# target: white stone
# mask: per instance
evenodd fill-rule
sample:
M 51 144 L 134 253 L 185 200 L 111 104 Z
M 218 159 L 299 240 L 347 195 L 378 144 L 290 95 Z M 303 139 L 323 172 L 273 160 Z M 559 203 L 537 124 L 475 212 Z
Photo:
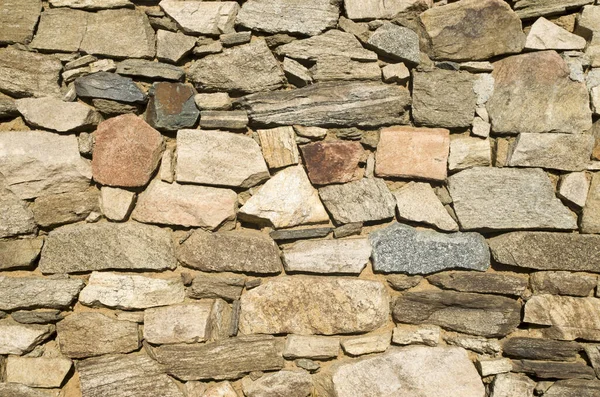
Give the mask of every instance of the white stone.
M 147 309 L 144 314 L 144 337 L 149 343 L 158 344 L 181 343 L 194 343 L 206 341 L 209 337 L 211 314 L 214 302 L 213 300 L 204 300 L 197 303 L 175 305 L 156 308 Z
M 8 319 L 0 320 L 0 354 L 5 355 L 9 354 L 20 355 L 30 352 L 33 348 L 48 338 L 53 331 L 53 327 L 46 325 L 26 325 L 18 323 Z
M 50 0 L 50 5 L 53 7 L 67 7 L 77 9 L 95 10 L 104 9 L 127 7 L 133 7 L 134 5 L 128 0 Z
M 395 82 L 399 83 L 407 81 L 410 77 L 410 72 L 408 68 L 402 62 L 397 64 L 391 64 L 387 65 L 382 68 L 383 81 L 387 83 L 391 83 Z
M 460 170 L 468 168 L 480 166 L 484 167 L 491 165 L 491 148 L 489 140 L 469 137 L 458 137 L 450 140 L 450 153 L 448 159 L 448 166 L 449 170 Z
M 16 105 L 18 110 L 27 122 L 35 127 L 64 132 L 72 131 L 97 125 L 102 119 L 99 113 L 91 107 L 78 102 L 65 102 L 59 99 L 51 97 L 43 98 L 26 98 L 17 100 Z
M 106 218 L 115 221 L 123 221 L 128 215 L 132 208 L 135 197 L 135 193 L 127 190 L 105 186 L 101 186 L 100 201 L 101 209 Z
M 539 17 L 532 26 L 526 40 L 525 49 L 538 50 L 583 50 L 586 45 L 586 40 L 582 37 L 574 34 L 549 21 L 543 17 Z
M 427 183 L 415 182 L 411 182 L 394 193 L 397 204 L 397 210 L 399 218 L 411 221 L 432 225 L 444 231 L 458 231 L 458 225 L 450 215 L 435 193 L 434 189 Z
M 429 8 L 433 6 L 433 0 L 361 0 L 344 0 L 344 3 L 347 17 L 351 19 L 390 19 L 394 17 L 398 14 L 412 9 L 423 10 L 423 8 Z
M 392 335 L 391 331 L 386 333 L 371 335 L 361 336 L 343 340 L 341 344 L 345 353 L 352 356 L 356 356 L 373 353 L 385 352 L 390 345 Z
M 283 251 L 283 256 L 284 266 L 287 272 L 328 273 L 360 274 L 368 262 L 371 252 L 371 246 L 367 238 L 351 238 L 349 239 L 319 240 L 307 240 L 297 242 Z
M 393 329 L 392 343 L 400 345 L 421 344 L 432 346 L 437 346 L 439 342 L 441 331 L 441 327 L 434 325 L 411 325 L 407 324 L 405 325 L 398 325 Z
M 485 74 L 479 74 L 477 78 L 474 82 L 473 89 L 476 95 L 477 101 L 477 105 L 480 106 L 484 104 L 489 100 L 493 93 L 494 89 L 495 80 L 492 74 L 487 73 Z
M 482 377 L 504 373 L 510 372 L 513 369 L 512 362 L 509 358 L 494 358 L 492 359 L 483 357 L 479 357 L 476 363 L 476 367 L 477 367 Z
M 163 153 L 161 160 L 161 163 L 159 173 L 160 179 L 165 182 L 169 183 L 173 183 L 175 179 L 175 147 L 168 147 Z
M 490 397 L 533 397 L 536 384 L 533 380 L 525 376 L 511 373 L 508 374 L 500 374 L 496 376 L 491 386 L 492 393 L 491 391 Z
M 597 86 L 590 89 L 590 97 L 592 110 L 595 115 L 596 115 L 600 114 L 600 86 Z
M 589 181 L 585 173 L 586 172 L 574 172 L 560 176 L 558 188 L 558 196 L 581 208 L 585 205 L 589 189 Z
M 311 127 L 299 126 L 295 125 L 294 129 L 299 136 L 311 139 L 324 139 L 327 134 L 327 129 L 319 127 Z
M 239 397 L 239 396 L 233 387 L 230 382 L 226 381 L 211 385 L 207 388 L 205 392 L 197 397 Z
M 5 381 L 11 383 L 18 383 L 33 387 L 46 388 L 60 388 L 65 378 L 72 366 L 72 360 L 64 358 L 36 357 L 22 357 L 8 356 L 5 366 L 5 373 L 6 371 Z
M 290 359 L 303 358 L 316 359 L 320 360 L 325 359 L 335 358 L 338 356 L 340 348 L 340 341 L 338 337 L 318 336 L 314 336 L 296 335 L 292 334 L 287 337 L 286 344 L 283 353 L 283 357 Z
M 181 26 L 184 32 L 196 34 L 218 35 L 224 33 L 230 33 L 234 32 L 234 25 L 239 6 L 235 1 L 228 1 L 219 2 L 211 1 L 180 0 L 162 0 L 159 4 L 162 9 Z

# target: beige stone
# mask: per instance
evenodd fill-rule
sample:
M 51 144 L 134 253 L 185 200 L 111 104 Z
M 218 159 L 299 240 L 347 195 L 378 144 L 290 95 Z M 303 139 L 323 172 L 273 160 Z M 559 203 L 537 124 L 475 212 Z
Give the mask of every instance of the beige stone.
M 239 396 L 233 387 L 230 382 L 226 381 L 225 382 L 221 382 L 208 386 L 205 392 L 200 397 L 239 397 Z
M 428 183 L 412 182 L 394 192 L 397 205 L 397 210 L 399 218 L 411 221 L 432 225 L 444 231 L 458 231 L 458 225 L 445 208 L 433 189 Z
M 28 309 L 45 308 L 66 309 L 75 301 L 84 284 L 83 280 L 63 278 L 47 278 L 32 275 L 27 277 L 10 277 L 0 276 L 0 288 L 2 292 L 0 299 L 0 310 Z
M 100 204 L 102 212 L 105 216 L 107 218 L 114 221 L 123 221 L 129 214 L 133 206 L 136 194 L 130 191 L 118 188 L 103 186 L 101 189 L 100 200 Z
M 214 304 L 214 300 L 204 300 L 197 303 L 191 303 L 147 309 L 144 314 L 144 337 L 149 343 L 156 344 L 181 343 L 194 343 L 206 341 L 210 338 L 211 316 Z
M 30 234 L 34 232 L 36 228 L 33 213 L 28 207 L 26 202 L 15 195 L 8 187 L 0 171 L 0 238 L 10 237 L 25 234 Z
M 341 343 L 342 347 L 345 353 L 351 356 L 356 356 L 373 353 L 378 353 L 386 351 L 390 344 L 392 336 L 392 332 L 386 332 L 388 333 L 361 336 L 347 339 L 344 339 Z
M 0 43 L 4 44 L 9 43 L 28 43 L 32 39 L 42 6 L 41 0 L 4 0 L 0 6 Z
M 59 74 L 62 69 L 62 63 L 54 56 L 35 53 L 16 49 L 9 47 L 0 49 L 0 91 L 16 97 L 31 97 L 60 96 Z
M 94 10 L 127 7 L 134 6 L 129 0 L 50 0 L 50 4 L 54 7 L 66 7 L 78 9 Z
M 535 382 L 526 376 L 510 373 L 508 374 L 501 374 L 495 377 L 495 378 L 491 385 L 491 391 L 492 389 L 491 397 L 533 397 L 536 384 Z
M 448 158 L 448 170 L 459 170 L 474 167 L 485 167 L 491 165 L 491 150 L 490 141 L 486 139 L 473 138 L 469 137 L 458 137 L 450 140 L 450 152 Z
M 512 361 L 507 358 L 491 358 L 493 359 L 479 357 L 476 363 L 477 368 L 482 377 L 504 373 L 510 372 L 513 368 Z
M 52 334 L 54 330 L 53 326 L 47 325 L 26 325 L 17 323 L 9 319 L 0 320 L 0 354 L 5 355 L 11 354 L 14 355 L 22 355 L 31 351 L 38 345 L 47 339 Z
M 539 133 L 524 133 L 519 135 L 513 145 L 512 150 L 509 154 L 508 161 L 508 166 L 529 167 L 536 167 L 554 169 L 564 171 L 580 171 L 585 170 L 590 161 L 591 156 L 594 145 L 594 139 L 591 135 L 575 134 L 565 134 L 555 133 L 551 134 Z
M 584 172 L 574 172 L 560 176 L 558 188 L 558 196 L 581 208 L 585 205 L 589 189 L 589 184 L 590 182 Z
M 194 99 L 197 106 L 200 110 L 228 110 L 231 106 L 232 101 L 228 93 L 201 93 L 195 95 Z
M 186 36 L 185 34 L 177 32 L 177 33 L 161 29 L 157 31 L 157 58 L 162 61 L 177 63 L 188 53 L 192 50 L 196 43 L 196 38 L 191 36 Z
M 532 50 L 583 50 L 586 45 L 586 40 L 582 37 L 569 32 L 561 27 L 543 17 L 539 17 L 532 26 L 527 36 L 525 48 Z
M 53 227 L 64 224 L 77 222 L 86 219 L 89 214 L 99 210 L 99 191 L 95 188 L 91 188 L 81 192 L 68 192 L 42 196 L 36 198 L 31 208 L 33 212 L 36 223 L 42 227 Z
M 582 233 L 600 233 L 600 171 L 593 174 L 586 202 L 581 220 L 581 229 Z
M 301 370 L 285 370 L 265 375 L 250 384 L 246 383 L 242 383 L 243 393 L 248 397 L 307 397 L 312 395 L 312 388 L 313 384 L 311 376 L 308 372 Z
M 18 383 L 33 387 L 46 388 L 60 388 L 64 380 L 72 366 L 71 360 L 64 358 L 30 357 L 23 357 L 9 356 L 5 365 L 5 381 L 9 383 Z
M 367 239 L 363 238 L 352 238 L 350 239 L 320 240 L 309 240 L 297 242 L 283 251 L 283 259 L 286 272 L 329 273 L 360 274 L 368 262 L 371 252 L 371 247 Z
M 25 238 L 27 239 L 5 240 L 0 240 L 0 270 L 4 270 L 16 268 L 22 268 L 31 266 L 40 253 L 43 243 L 43 238 Z M 0 216 L 0 224 L 5 224 Z M 3 209 L 1 213 L 7 213 Z
M 217 35 L 224 33 L 229 33 L 234 31 L 235 18 L 239 9 L 239 5 L 235 1 L 212 2 L 200 2 L 192 0 L 162 0 L 159 5 L 166 13 L 177 22 L 186 33 L 198 34 Z
M 334 358 L 338 356 L 340 349 L 340 342 L 339 338 L 326 336 L 300 335 L 288 335 L 285 347 L 283 352 L 283 356 L 288 359 L 307 358 L 320 360 Z
M 394 328 L 392 338 L 392 343 L 399 345 L 422 344 L 430 346 L 437 346 L 440 340 L 441 328 L 436 325 L 419 325 L 401 324 L 403 325 L 398 325 Z
M 298 164 L 299 160 L 299 153 L 296 143 L 294 129 L 290 126 L 285 127 L 281 127 L 265 130 L 257 130 L 263 155 L 270 169 L 271 168 L 281 168 L 290 165 Z
M 390 1 L 370 0 L 344 0 L 346 14 L 348 18 L 357 20 L 368 19 L 390 19 L 401 13 L 414 10 L 423 10 L 433 6 L 433 0 L 394 0 Z

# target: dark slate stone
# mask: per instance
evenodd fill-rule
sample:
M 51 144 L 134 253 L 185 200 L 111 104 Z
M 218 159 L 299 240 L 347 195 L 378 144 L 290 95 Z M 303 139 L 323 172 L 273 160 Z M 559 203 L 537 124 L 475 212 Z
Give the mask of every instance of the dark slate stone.
M 537 360 L 564 361 L 574 361 L 578 358 L 578 353 L 581 349 L 581 345 L 575 342 L 569 341 L 559 341 L 547 339 L 523 337 L 514 337 L 503 341 L 503 349 L 504 355 L 514 358 Z
M 198 119 L 200 112 L 196 106 L 194 99 L 195 92 L 192 86 L 187 84 L 177 83 L 159 82 L 153 84 L 150 94 L 146 118 L 148 123 L 155 128 L 160 130 L 175 131 L 181 129 L 193 127 Z
M 277 230 L 270 232 L 270 236 L 273 240 L 278 241 L 294 240 L 314 238 L 327 236 L 334 228 L 328 227 L 321 227 L 317 228 L 290 229 Z
M 563 380 L 555 382 L 544 394 L 545 397 L 597 397 L 600 393 L 600 381 L 596 380 L 568 379 L 570 380 Z
M 512 360 L 513 367 L 512 372 L 523 373 L 542 379 L 571 379 L 575 378 L 580 379 L 595 379 L 595 372 L 591 367 L 579 362 L 561 362 L 545 361 L 523 360 Z
M 114 73 L 104 72 L 99 72 L 75 79 L 75 87 L 77 96 L 83 98 L 98 98 L 130 103 L 138 103 L 146 101 L 146 96 L 130 78 L 124 77 Z

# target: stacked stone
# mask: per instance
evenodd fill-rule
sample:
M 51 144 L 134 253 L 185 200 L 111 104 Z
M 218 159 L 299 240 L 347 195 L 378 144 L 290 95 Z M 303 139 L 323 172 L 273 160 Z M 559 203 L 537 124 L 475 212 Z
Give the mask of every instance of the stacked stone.
M 413 396 L 432 397 L 600 396 L 600 129 L 600 7 L 591 0 L 456 0 L 258 0 L 234 1 L 160 0 L 0 0 L 0 396 L 122 397 L 309 397 Z

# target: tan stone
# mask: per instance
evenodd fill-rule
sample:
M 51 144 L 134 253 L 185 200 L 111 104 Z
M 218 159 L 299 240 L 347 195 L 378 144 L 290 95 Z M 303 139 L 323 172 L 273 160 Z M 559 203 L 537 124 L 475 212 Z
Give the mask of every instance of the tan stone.
M 9 43 L 28 43 L 32 39 L 42 6 L 41 0 L 5 0 L 0 5 L 0 43 L 4 44 Z
M 290 165 L 298 164 L 299 160 L 299 154 L 296 142 L 294 128 L 289 126 L 265 130 L 257 130 L 257 134 L 259 138 L 263 155 L 270 169 L 271 168 L 281 168 Z
M 38 197 L 31 208 L 33 212 L 36 223 L 43 227 L 50 227 L 68 223 L 72 223 L 86 219 L 90 213 L 99 210 L 99 191 L 94 187 L 82 192 L 68 192 Z
M 359 142 L 330 141 L 328 142 L 319 142 L 303 145 L 301 148 L 305 164 L 308 171 L 308 175 L 312 183 L 316 185 L 323 185 L 335 183 L 344 183 L 362 178 L 362 171 L 359 167 L 359 162 L 363 159 L 364 153 L 362 146 Z
M 0 354 L 5 355 L 11 354 L 16 355 L 22 355 L 31 351 L 35 347 L 47 339 L 54 332 L 54 327 L 49 325 L 26 325 L 17 323 L 9 319 L 0 320 Z
M 147 309 L 144 314 L 144 337 L 149 343 L 156 344 L 181 343 L 193 343 L 207 341 L 210 337 L 211 317 L 214 304 L 214 300 L 204 300 L 197 303 L 191 303 Z
M 66 132 L 83 129 L 97 125 L 102 119 L 99 113 L 92 108 L 83 104 L 76 102 L 65 102 L 55 98 L 48 97 L 46 98 L 31 98 L 21 99 L 16 102 L 17 108 L 28 123 L 36 127 L 53 130 L 61 132 Z
M 370 0 L 344 0 L 346 14 L 348 18 L 357 20 L 366 19 L 390 19 L 403 12 L 415 10 L 423 10 L 433 6 L 433 0 L 394 0 L 390 1 Z
M 387 333 L 380 334 L 368 335 L 344 339 L 341 344 L 345 353 L 352 356 L 356 356 L 373 353 L 378 353 L 386 351 L 390 344 L 392 336 L 392 332 L 385 332 Z
M 519 135 L 513 145 L 512 150 L 509 154 L 508 161 L 508 166 L 527 167 L 536 167 L 560 170 L 563 171 L 580 171 L 585 170 L 590 161 L 590 157 L 594 146 L 594 139 L 591 135 L 577 134 L 569 134 L 555 133 L 551 134 L 543 133 L 524 133 Z
M 360 274 L 368 262 L 371 252 L 371 247 L 367 239 L 363 238 L 353 238 L 349 239 L 319 240 L 312 240 L 300 241 L 295 243 L 283 251 L 283 259 L 286 272 L 331 273 Z
M 532 26 L 527 38 L 525 46 L 526 49 L 541 50 L 583 50 L 586 45 L 586 40 L 582 37 L 571 33 L 545 18 L 540 16 Z
M 300 335 L 295 335 L 288 335 L 285 347 L 283 352 L 283 356 L 288 359 L 304 358 L 317 359 L 324 359 L 337 358 L 340 348 L 340 342 L 339 338 L 326 336 Z
M 9 383 L 18 383 L 33 387 L 46 388 L 60 388 L 64 380 L 72 366 L 71 360 L 63 358 L 33 357 L 21 357 L 9 356 L 6 362 L 5 372 L 5 381 Z
M 313 382 L 309 373 L 302 370 L 283 370 L 275 373 L 268 374 L 251 383 L 242 383 L 243 393 L 248 397 L 307 397 L 313 395 Z
M 448 159 L 448 170 L 459 170 L 474 167 L 485 167 L 491 165 L 491 150 L 490 141 L 486 139 L 473 138 L 469 137 L 459 137 L 450 140 L 450 151 Z
M 581 208 L 585 205 L 589 189 L 589 180 L 584 171 L 580 172 L 577 172 L 561 175 L 558 187 L 558 196 Z
M 0 240 L 0 270 L 27 267 L 31 266 L 39 254 L 43 244 L 43 238 L 25 238 L 27 239 L 7 240 L 4 241 Z M 0 224 L 5 224 L 1 216 L 0 218 Z M 2 210 L 3 214 L 6 211 Z
M 196 43 L 197 38 L 178 32 L 176 33 L 161 29 L 157 31 L 157 58 L 162 61 L 177 63 L 188 53 L 192 50 Z
M 392 343 L 400 345 L 421 344 L 432 346 L 436 346 L 440 340 L 441 328 L 436 325 L 418 325 L 402 324 L 396 326 L 393 331 L 392 339 Z
M 107 218 L 114 221 L 124 221 L 133 207 L 134 201 L 136 194 L 133 192 L 122 189 L 105 186 L 101 188 L 100 200 L 100 204 L 102 212 L 105 216 Z
M 582 233 L 600 233 L 600 172 L 593 173 L 593 175 L 582 217 L 581 220 L 581 229 Z
M 167 14 L 176 21 L 183 31 L 187 33 L 213 35 L 218 35 L 222 33 L 229 33 L 234 31 L 235 18 L 239 9 L 239 5 L 235 1 L 212 2 L 202 2 L 191 0 L 162 0 L 159 5 Z
M 402 219 L 432 225 L 444 231 L 458 231 L 458 226 L 456 222 L 450 215 L 435 193 L 432 187 L 426 183 L 411 182 L 394 193 L 396 199 L 398 216 Z
M 9 237 L 24 234 L 30 234 L 34 232 L 36 228 L 32 211 L 28 207 L 26 202 L 15 195 L 7 186 L 5 181 L 0 171 L 0 238 Z
M 0 49 L 0 91 L 15 97 L 29 97 L 60 96 L 59 74 L 62 69 L 62 63 L 54 56 L 35 53 L 9 47 Z

